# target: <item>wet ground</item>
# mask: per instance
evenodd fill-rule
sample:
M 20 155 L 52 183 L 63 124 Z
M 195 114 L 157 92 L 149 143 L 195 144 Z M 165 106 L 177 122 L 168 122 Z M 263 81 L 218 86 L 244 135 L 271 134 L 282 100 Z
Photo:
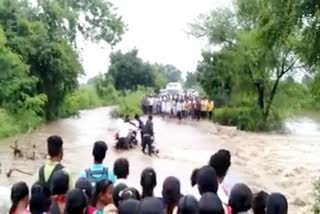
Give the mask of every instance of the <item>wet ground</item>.
M 213 153 L 222 148 L 230 150 L 232 154 L 232 166 L 229 173 L 229 180 L 247 183 L 254 191 L 263 190 L 270 192 L 282 192 L 288 197 L 290 204 L 289 213 L 298 214 L 307 213 L 312 203 L 312 183 L 319 177 L 320 167 L 320 145 L 318 141 L 320 135 L 316 132 L 309 134 L 297 132 L 308 125 L 289 123 L 291 129 L 298 131 L 290 135 L 253 134 L 238 131 L 233 128 L 221 127 L 205 121 L 197 122 L 187 121 L 181 122 L 156 118 L 154 122 L 157 145 L 160 150 L 160 156 L 151 158 L 142 154 L 139 148 L 131 151 L 121 152 L 116 152 L 113 148 L 116 121 L 108 117 L 109 108 L 102 108 L 82 112 L 80 117 L 60 120 L 46 125 L 23 139 L 24 145 L 36 144 L 39 157 L 40 151 L 45 154 L 46 139 L 49 135 L 56 134 L 62 136 L 65 142 L 65 155 L 63 163 L 72 171 L 76 178 L 81 169 L 89 167 L 92 161 L 91 150 L 93 143 L 97 140 L 105 140 L 110 147 L 105 162 L 107 166 L 112 167 L 113 162 L 119 157 L 127 157 L 130 162 L 130 179 L 138 188 L 141 171 L 146 167 L 152 167 L 156 169 L 158 176 L 157 194 L 160 194 L 162 183 L 166 176 L 172 175 L 176 176 L 181 180 L 183 193 L 189 192 L 190 186 L 190 176 L 193 169 L 206 164 Z M 9 179 L 3 174 L 10 168 L 17 168 L 34 174 L 38 167 L 44 163 L 43 159 L 33 161 L 25 159 L 21 160 L 13 160 L 12 152 L 7 145 L 16 139 L 10 138 L 0 143 L 0 160 L 2 164 L 2 173 L 0 177 L 0 184 L 8 186 L 22 179 L 30 184 L 36 180 L 31 176 L 15 173 Z

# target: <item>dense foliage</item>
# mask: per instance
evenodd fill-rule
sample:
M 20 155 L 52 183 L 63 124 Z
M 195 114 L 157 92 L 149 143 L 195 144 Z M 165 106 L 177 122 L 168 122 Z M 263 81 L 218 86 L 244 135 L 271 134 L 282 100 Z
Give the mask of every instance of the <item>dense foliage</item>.
M 242 107 L 249 108 L 250 113 L 248 123 L 265 124 L 266 127 L 240 125 L 246 129 L 254 130 L 268 128 L 269 124 L 278 119 L 282 109 L 292 108 L 296 109 L 311 102 L 308 96 L 304 97 L 300 94 L 306 95 L 305 91 L 311 89 L 294 82 L 298 74 L 317 71 L 317 51 L 315 43 L 319 37 L 315 38 L 319 30 L 319 7 L 311 8 L 311 1 L 299 1 L 291 0 L 287 1 L 251 0 L 237 0 L 234 5 L 235 9 L 218 9 L 202 16 L 191 26 L 192 34 L 198 37 L 206 37 L 215 51 L 207 51 L 203 53 L 203 58 L 197 68 L 198 80 L 208 95 L 216 100 L 216 106 L 228 106 L 232 108 L 223 111 L 231 117 L 229 121 L 237 121 L 237 118 L 243 118 Z M 292 81 L 284 83 L 290 76 Z M 307 101 L 301 103 L 300 98 Z M 291 102 L 282 102 L 286 99 Z M 230 115 L 232 109 L 236 110 Z M 317 84 L 312 84 L 314 89 Z M 289 92 L 299 92 L 294 94 Z M 298 86 L 299 90 L 295 90 Z
M 56 118 L 60 116 L 61 109 L 66 101 L 66 96 L 78 88 L 78 78 L 83 72 L 77 48 L 76 35 L 80 35 L 86 39 L 94 41 L 104 41 L 112 45 L 116 44 L 120 40 L 125 28 L 121 18 L 114 11 L 114 6 L 105 0 L 90 1 L 80 0 L 42 0 L 38 1 L 24 0 L 0 0 L 0 109 L 10 115 L 31 115 L 39 120 Z M 30 126 L 34 125 L 30 121 Z

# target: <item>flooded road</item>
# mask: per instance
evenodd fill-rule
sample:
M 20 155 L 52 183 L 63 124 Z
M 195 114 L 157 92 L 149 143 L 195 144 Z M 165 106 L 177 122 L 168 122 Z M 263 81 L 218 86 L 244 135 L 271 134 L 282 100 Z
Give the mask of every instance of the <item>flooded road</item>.
M 289 213 L 297 214 L 306 213 L 312 203 L 312 184 L 320 175 L 320 155 L 319 133 L 309 134 L 294 133 L 289 135 L 257 134 L 241 132 L 231 128 L 221 127 L 206 121 L 198 122 L 191 122 L 165 121 L 156 117 L 154 121 L 157 145 L 160 150 L 159 158 L 144 156 L 139 148 L 131 151 L 121 152 L 114 151 L 113 146 L 116 121 L 108 117 L 110 108 L 100 108 L 95 110 L 83 111 L 79 118 L 70 118 L 57 121 L 44 126 L 24 139 L 24 143 L 36 144 L 43 153 L 45 153 L 46 139 L 49 135 L 57 134 L 63 137 L 64 141 L 65 154 L 63 163 L 71 170 L 76 178 L 82 169 L 89 167 L 92 162 L 91 150 L 94 142 L 100 140 L 107 142 L 109 148 L 105 162 L 106 166 L 113 167 L 113 162 L 120 157 L 127 157 L 130 162 L 130 174 L 129 179 L 139 188 L 140 173 L 146 167 L 152 167 L 156 169 L 158 176 L 158 185 L 156 191 L 159 196 L 162 184 L 166 176 L 173 175 L 178 177 L 182 184 L 182 192 L 187 193 L 190 188 L 190 176 L 193 169 L 206 164 L 213 153 L 222 148 L 230 150 L 232 154 L 232 164 L 228 178 L 234 181 L 247 183 L 254 191 L 263 190 L 270 192 L 282 192 L 287 196 L 290 203 Z M 18 168 L 33 173 L 44 163 L 43 159 L 35 161 L 27 160 L 13 160 L 12 152 L 7 145 L 15 139 L 8 139 L 0 143 L 0 160 L 2 164 L 2 173 L 0 177 L 0 185 L 9 186 L 17 181 L 24 180 L 31 184 L 35 181 L 33 177 L 17 173 L 13 174 L 11 178 L 6 178 L 4 174 L 9 168 Z M 297 131 L 306 126 L 291 125 L 293 130 L 296 126 Z

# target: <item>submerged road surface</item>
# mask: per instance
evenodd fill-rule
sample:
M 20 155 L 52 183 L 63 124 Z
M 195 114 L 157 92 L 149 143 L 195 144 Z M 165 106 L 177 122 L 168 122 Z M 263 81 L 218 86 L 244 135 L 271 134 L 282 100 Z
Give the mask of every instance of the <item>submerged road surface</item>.
M 15 139 L 7 139 L 0 144 L 0 157 L 2 172 L 0 176 L 0 185 L 9 186 L 18 181 L 23 180 L 31 184 L 35 181 L 35 177 L 17 173 L 13 173 L 11 178 L 7 179 L 4 173 L 11 168 L 17 168 L 34 174 L 44 162 L 43 156 L 39 152 L 45 153 L 47 137 L 54 134 L 62 136 L 64 140 L 64 158 L 63 162 L 72 172 L 76 179 L 82 169 L 89 167 L 92 162 L 91 150 L 94 142 L 100 140 L 107 142 L 109 148 L 105 162 L 106 166 L 113 167 L 113 162 L 120 157 L 127 157 L 130 162 L 130 174 L 129 178 L 139 190 L 140 173 L 146 167 L 154 167 L 158 176 L 158 184 L 156 192 L 160 196 L 163 180 L 168 176 L 174 175 L 180 179 L 183 193 L 187 193 L 190 189 L 190 176 L 193 169 L 207 164 L 211 155 L 219 149 L 229 149 L 232 154 L 232 165 L 229 171 L 228 180 L 234 182 L 243 182 L 249 185 L 253 191 L 264 190 L 270 192 L 282 192 L 288 197 L 290 205 L 290 213 L 296 214 L 307 213 L 312 203 L 313 182 L 319 177 L 320 161 L 320 146 L 318 142 L 319 136 L 312 136 L 253 134 L 241 132 L 231 128 L 221 127 L 205 121 L 198 122 L 188 121 L 181 122 L 156 118 L 154 120 L 157 146 L 160 150 L 159 157 L 150 157 L 142 154 L 140 147 L 130 151 L 118 152 L 113 149 L 114 141 L 113 137 L 116 130 L 116 120 L 110 119 L 109 114 L 110 108 L 101 108 L 82 112 L 79 118 L 62 119 L 44 126 L 23 140 L 25 148 L 36 143 L 39 159 L 35 161 L 25 159 L 14 160 L 7 143 L 12 143 Z

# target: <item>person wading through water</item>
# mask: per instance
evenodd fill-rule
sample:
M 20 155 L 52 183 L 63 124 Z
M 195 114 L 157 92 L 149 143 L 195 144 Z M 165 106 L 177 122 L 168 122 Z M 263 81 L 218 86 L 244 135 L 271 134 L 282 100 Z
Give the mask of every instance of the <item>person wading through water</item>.
M 43 185 L 47 186 L 51 191 L 52 189 L 52 177 L 54 173 L 60 170 L 62 170 L 66 172 L 69 176 L 70 178 L 70 174 L 61 163 L 61 162 L 63 158 L 63 141 L 61 137 L 59 136 L 52 136 L 47 139 L 47 147 L 48 151 L 49 159 L 46 164 L 41 167 L 37 173 L 38 179 L 37 179 L 40 184 Z M 71 179 L 70 180 L 70 184 L 72 184 Z
M 148 153 L 151 157 L 152 153 L 152 144 L 154 139 L 153 122 L 153 117 L 150 115 L 144 127 L 143 134 L 142 151 L 144 153 L 147 146 L 148 146 Z

